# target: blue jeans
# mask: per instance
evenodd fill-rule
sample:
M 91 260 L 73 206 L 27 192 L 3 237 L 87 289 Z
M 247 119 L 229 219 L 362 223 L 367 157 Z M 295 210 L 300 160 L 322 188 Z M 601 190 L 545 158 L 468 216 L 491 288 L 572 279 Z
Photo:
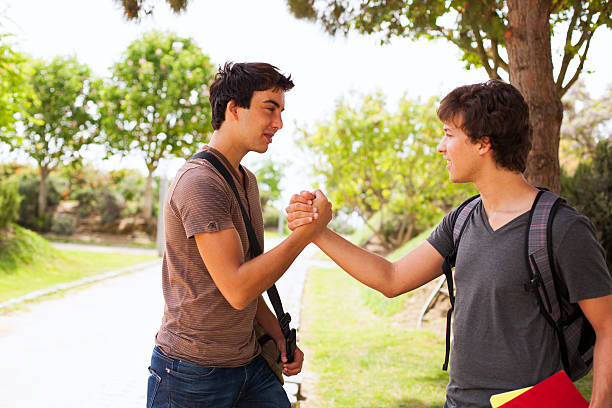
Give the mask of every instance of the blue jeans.
M 152 354 L 147 393 L 147 408 L 190 408 L 201 407 L 230 408 L 290 408 L 290 403 L 283 387 L 268 366 L 263 357 L 259 356 L 245 366 L 233 368 L 211 367 L 202 367 L 167 357 L 159 348 L 155 347 Z

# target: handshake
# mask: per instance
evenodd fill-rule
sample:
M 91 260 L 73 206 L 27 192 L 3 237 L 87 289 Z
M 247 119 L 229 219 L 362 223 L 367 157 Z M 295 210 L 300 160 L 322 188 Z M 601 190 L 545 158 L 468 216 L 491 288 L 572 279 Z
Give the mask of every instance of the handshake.
M 313 192 L 303 190 L 298 194 L 294 194 L 291 198 L 290 203 L 286 208 L 288 226 L 291 231 L 298 229 L 311 234 L 313 239 L 324 230 L 332 218 L 332 205 L 322 191 L 317 189 Z

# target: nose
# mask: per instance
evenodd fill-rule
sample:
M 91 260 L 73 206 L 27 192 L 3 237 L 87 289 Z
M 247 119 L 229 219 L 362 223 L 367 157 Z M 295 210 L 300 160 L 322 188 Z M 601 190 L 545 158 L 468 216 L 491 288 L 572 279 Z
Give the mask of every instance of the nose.
M 440 153 L 444 153 L 446 150 L 446 136 L 443 136 L 438 145 L 437 146 L 437 151 Z
M 282 117 L 280 111 L 277 116 L 276 115 L 272 124 L 272 128 L 276 129 L 274 130 L 278 130 L 282 129 L 283 125 Z

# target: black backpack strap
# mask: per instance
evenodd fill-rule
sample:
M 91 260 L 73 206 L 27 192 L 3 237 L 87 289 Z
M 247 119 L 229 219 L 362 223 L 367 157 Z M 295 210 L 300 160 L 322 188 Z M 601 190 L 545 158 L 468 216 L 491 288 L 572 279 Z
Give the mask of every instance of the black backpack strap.
M 189 160 L 198 159 L 204 159 L 210 162 L 216 168 L 226 181 L 233 191 L 239 205 L 246 228 L 250 245 L 249 249 L 253 257 L 259 256 L 263 251 L 260 245 L 248 215 L 241 201 L 238 191 L 231 175 L 227 169 L 215 155 L 207 151 L 201 151 L 190 158 Z M 267 291 L 268 296 L 273 306 L 282 332 L 286 340 L 286 347 L 287 363 L 293 362 L 296 345 L 296 329 L 290 329 L 289 324 L 291 320 L 290 314 L 284 312 L 281 299 L 274 283 Z
M 455 300 L 453 278 L 453 269 L 455 265 L 459 242 L 468 220 L 477 204 L 481 201 L 479 194 L 467 199 L 457 208 L 456 217 L 453 224 L 453 251 L 445 256 L 442 266 L 442 270 L 446 278 L 451 306 L 447 313 L 446 334 L 446 341 L 445 358 L 442 369 L 447 371 L 449 362 L 450 350 L 451 328 L 452 315 L 454 310 Z

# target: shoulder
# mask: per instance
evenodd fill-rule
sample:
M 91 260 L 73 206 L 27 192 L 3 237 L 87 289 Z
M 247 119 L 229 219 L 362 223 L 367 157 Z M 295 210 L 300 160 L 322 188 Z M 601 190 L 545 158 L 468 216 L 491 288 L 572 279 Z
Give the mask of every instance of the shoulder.
M 564 202 L 559 205 L 559 206 L 552 220 L 552 230 L 553 240 L 559 243 L 567 239 L 580 239 L 585 235 L 595 235 L 595 230 L 589 218 L 579 212 L 574 208 Z
M 194 160 L 188 162 L 178 171 L 172 193 L 172 200 L 181 200 L 187 197 L 191 197 L 199 199 L 206 199 L 220 194 L 227 195 L 227 187 L 223 178 L 210 163 L 204 160 Z

